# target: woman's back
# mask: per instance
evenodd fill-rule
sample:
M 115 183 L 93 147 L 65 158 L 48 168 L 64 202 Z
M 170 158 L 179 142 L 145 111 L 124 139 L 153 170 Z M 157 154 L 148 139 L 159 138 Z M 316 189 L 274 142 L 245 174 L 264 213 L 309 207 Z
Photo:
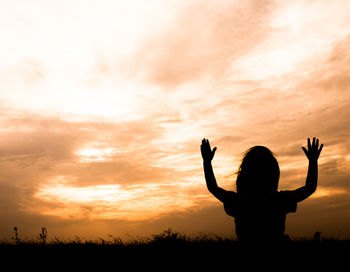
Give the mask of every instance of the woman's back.
M 242 195 L 232 192 L 227 192 L 223 202 L 226 214 L 235 217 L 236 231 L 236 235 L 240 241 L 271 241 L 278 242 L 284 240 L 285 222 L 287 213 L 296 211 L 297 203 L 292 194 L 287 191 L 276 192 L 266 194 Z

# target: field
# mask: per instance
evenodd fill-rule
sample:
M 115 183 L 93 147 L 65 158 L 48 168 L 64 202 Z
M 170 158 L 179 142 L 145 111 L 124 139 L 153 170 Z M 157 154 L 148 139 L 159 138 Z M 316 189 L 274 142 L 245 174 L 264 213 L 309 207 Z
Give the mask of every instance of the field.
M 155 234 L 148 238 L 132 238 L 127 241 L 112 237 L 108 240 L 93 241 L 77 239 L 68 241 L 56 239 L 46 241 L 43 237 L 33 240 L 4 242 L 0 243 L 0 254 L 3 266 L 10 265 L 11 271 L 22 270 L 23 266 L 28 270 L 43 271 L 59 270 L 79 271 L 163 271 L 257 271 L 266 268 L 270 271 L 347 271 L 350 254 L 350 240 L 324 239 L 299 239 L 291 240 L 277 250 L 271 250 L 267 248 L 259 249 L 244 249 L 236 240 L 207 234 L 202 234 L 187 236 L 170 229 L 159 234 Z

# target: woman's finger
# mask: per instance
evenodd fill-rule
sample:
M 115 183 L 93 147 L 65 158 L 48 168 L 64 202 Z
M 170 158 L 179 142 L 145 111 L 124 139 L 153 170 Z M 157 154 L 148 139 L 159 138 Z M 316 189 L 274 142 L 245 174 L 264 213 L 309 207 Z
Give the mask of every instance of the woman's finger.
M 306 156 L 308 156 L 307 151 L 305 147 L 301 147 L 304 152 Z
M 323 145 L 322 143 L 319 150 L 319 153 L 322 151 Z

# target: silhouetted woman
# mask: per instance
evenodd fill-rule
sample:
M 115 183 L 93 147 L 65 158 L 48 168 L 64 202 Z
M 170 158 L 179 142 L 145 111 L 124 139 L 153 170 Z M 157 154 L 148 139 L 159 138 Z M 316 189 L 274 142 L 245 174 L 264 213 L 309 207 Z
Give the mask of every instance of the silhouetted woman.
M 235 218 L 237 239 L 245 244 L 266 246 L 278 244 L 284 240 L 286 213 L 295 212 L 297 207 L 297 203 L 307 198 L 315 192 L 317 186 L 318 166 L 317 161 L 323 146 L 323 144 L 319 146 L 319 140 L 314 138 L 311 144 L 309 137 L 308 139 L 308 149 L 302 147 L 309 161 L 308 172 L 305 185 L 295 190 L 278 191 L 278 185 L 280 174 L 278 162 L 271 151 L 267 148 L 263 146 L 255 146 L 246 151 L 238 171 L 236 183 L 237 192 L 227 191 L 219 187 L 216 182 L 211 163 L 217 148 L 211 149 L 209 142 L 206 138 L 202 140 L 201 150 L 203 161 L 205 177 L 208 190 L 218 199 L 223 202 L 225 211 L 227 214 Z

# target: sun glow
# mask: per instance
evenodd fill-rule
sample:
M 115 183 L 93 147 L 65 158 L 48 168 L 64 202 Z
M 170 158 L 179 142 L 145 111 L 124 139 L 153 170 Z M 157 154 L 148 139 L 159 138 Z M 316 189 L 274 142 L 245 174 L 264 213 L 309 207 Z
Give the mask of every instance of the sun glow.
M 169 211 L 175 212 L 197 207 L 200 201 L 202 207 L 208 203 L 206 193 L 198 187 L 198 183 L 194 182 L 182 183 L 174 183 L 165 185 L 159 184 L 139 184 L 122 186 L 118 184 L 78 187 L 67 184 L 67 177 L 58 177 L 39 188 L 34 197 L 48 203 L 60 203 L 54 208 L 51 204 L 46 208 L 41 207 L 40 212 L 41 214 L 58 216 L 64 218 L 78 218 L 87 217 L 91 219 L 116 219 L 132 221 L 145 220 L 155 218 L 169 213 Z M 196 195 L 193 195 L 193 190 L 199 191 Z M 174 195 L 173 191 L 180 192 Z
M 337 195 L 346 194 L 348 193 L 347 190 L 343 189 L 337 189 L 322 187 L 318 187 L 314 195 L 312 195 L 313 198 L 317 198 L 326 197 Z
M 79 157 L 79 161 L 82 162 L 99 162 L 108 161 L 112 159 L 112 157 L 119 151 L 115 148 L 94 148 L 87 147 L 79 150 L 75 153 Z

